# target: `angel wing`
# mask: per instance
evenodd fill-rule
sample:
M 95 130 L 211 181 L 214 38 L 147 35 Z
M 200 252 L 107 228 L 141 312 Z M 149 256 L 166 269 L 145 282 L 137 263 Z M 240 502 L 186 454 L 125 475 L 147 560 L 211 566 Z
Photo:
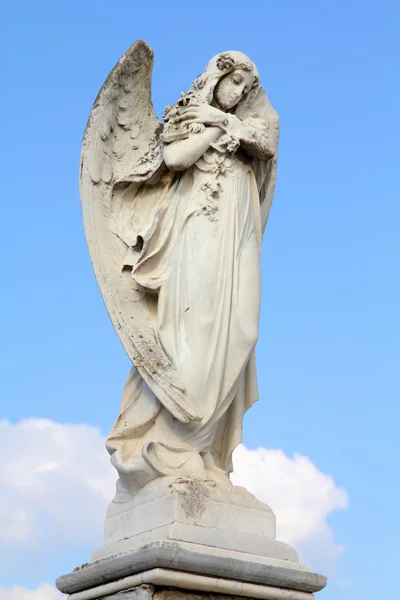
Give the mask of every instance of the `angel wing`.
M 112 322 L 127 353 L 142 377 L 162 404 L 181 422 L 201 419 L 194 404 L 187 395 L 176 370 L 162 348 L 150 319 L 145 294 L 138 291 L 131 276 L 122 269 L 128 246 L 115 232 L 114 222 L 115 204 L 114 190 L 122 183 L 139 186 L 150 179 L 159 171 L 162 164 L 161 125 L 155 114 L 151 98 L 151 81 L 153 62 L 153 52 L 144 41 L 137 41 L 125 53 L 111 72 L 101 89 L 92 108 L 84 135 L 81 158 L 80 187 L 86 238 L 97 281 Z

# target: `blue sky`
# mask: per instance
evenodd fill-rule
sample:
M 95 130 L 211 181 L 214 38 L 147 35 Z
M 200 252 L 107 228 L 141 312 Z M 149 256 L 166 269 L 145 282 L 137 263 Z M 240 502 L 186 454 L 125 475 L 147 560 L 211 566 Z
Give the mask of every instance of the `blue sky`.
M 266 90 L 282 120 L 277 192 L 263 244 L 263 304 L 257 357 L 261 400 L 246 416 L 244 434 L 245 446 L 282 449 L 289 457 L 298 451 L 349 493 L 349 507 L 328 517 L 336 541 L 347 548 L 338 559 L 329 588 L 318 596 L 322 600 L 369 600 L 393 595 L 392 584 L 382 573 L 397 572 L 400 492 L 398 483 L 400 398 L 399 369 L 400 332 L 399 235 L 399 49 L 400 6 L 397 1 L 341 0 L 292 0 L 219 3 L 203 0 L 201 4 L 86 0 L 64 2 L 20 1 L 3 6 L 1 113 L 3 117 L 1 250 L 0 264 L 4 290 L 0 297 L 2 388 L 1 417 L 14 424 L 29 417 L 96 426 L 106 435 L 115 417 L 129 363 L 109 321 L 92 272 L 84 238 L 78 191 L 78 168 L 81 139 L 90 108 L 100 86 L 117 59 L 135 39 L 145 39 L 154 50 L 153 99 L 158 114 L 186 88 L 216 52 L 233 48 L 247 53 L 258 66 Z M 32 570 L 10 565 L 0 573 L 0 587 L 16 583 L 32 588 L 87 560 L 91 548 L 72 549 Z

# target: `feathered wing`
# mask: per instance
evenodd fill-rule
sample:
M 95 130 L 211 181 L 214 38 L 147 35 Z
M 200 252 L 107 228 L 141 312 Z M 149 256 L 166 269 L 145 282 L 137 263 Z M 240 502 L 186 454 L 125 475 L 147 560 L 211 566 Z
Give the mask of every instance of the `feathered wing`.
M 151 390 L 174 417 L 183 422 L 201 418 L 192 402 L 181 385 L 178 374 L 162 348 L 152 324 L 145 294 L 138 289 L 129 272 L 123 271 L 124 259 L 130 244 L 115 232 L 116 199 L 122 195 L 114 192 L 120 187 L 129 185 L 137 188 L 153 178 L 162 166 L 162 148 L 159 136 L 162 129 L 154 111 L 151 98 L 151 81 L 153 62 L 153 52 L 144 41 L 138 41 L 123 55 L 106 80 L 97 97 L 90 114 L 83 141 L 81 160 L 80 187 L 86 237 L 97 281 L 112 322 L 128 355 Z M 149 214 L 149 207 L 143 207 L 144 215 Z M 134 210 L 141 212 L 140 202 Z

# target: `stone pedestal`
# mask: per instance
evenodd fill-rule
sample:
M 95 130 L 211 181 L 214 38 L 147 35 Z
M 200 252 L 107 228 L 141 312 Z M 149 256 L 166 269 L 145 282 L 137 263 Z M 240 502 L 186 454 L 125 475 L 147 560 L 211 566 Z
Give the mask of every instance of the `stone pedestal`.
M 242 487 L 234 486 L 229 482 L 217 484 L 215 480 L 203 480 L 186 477 L 163 477 L 151 482 L 133 498 L 119 493 L 108 509 L 105 526 L 105 545 L 93 553 L 92 560 L 97 560 L 115 554 L 143 546 L 149 543 L 172 540 L 226 550 L 239 550 L 246 553 L 298 562 L 298 555 L 292 547 L 275 540 L 276 530 L 276 519 L 272 510 Z
M 211 596 L 213 600 L 231 597 L 254 598 L 269 600 L 312 600 L 314 593 L 326 586 L 326 578 L 310 572 L 307 567 L 299 562 L 297 553 L 291 546 L 275 540 L 275 517 L 270 508 L 256 499 L 243 488 L 187 478 L 163 478 L 148 486 L 134 498 L 112 503 L 107 515 L 104 547 L 94 552 L 91 562 L 58 579 L 57 586 L 61 592 L 70 594 L 69 600 L 183 600 L 183 596 L 206 600 Z
M 131 556 L 130 566 L 120 556 L 106 564 L 91 564 L 82 566 L 70 574 L 59 578 L 56 583 L 59 590 L 70 594 L 66 600 L 161 600 L 165 597 L 161 593 L 169 592 L 168 600 L 188 598 L 214 598 L 216 594 L 220 599 L 239 598 L 254 598 L 265 600 L 314 600 L 313 593 L 322 589 L 327 582 L 323 576 L 307 572 L 259 564 L 247 572 L 245 564 L 240 565 L 241 558 L 225 557 L 225 561 L 215 561 L 215 567 L 207 570 L 229 574 L 232 578 L 206 575 L 171 568 L 176 561 L 175 548 L 167 547 L 157 556 L 149 557 L 154 549 L 142 548 L 142 555 Z M 134 573 L 139 565 L 143 566 L 147 562 L 168 564 L 170 568 L 153 568 Z M 187 559 L 196 559 L 195 554 L 189 552 Z M 195 566 L 199 571 L 199 566 L 192 562 L 189 567 Z

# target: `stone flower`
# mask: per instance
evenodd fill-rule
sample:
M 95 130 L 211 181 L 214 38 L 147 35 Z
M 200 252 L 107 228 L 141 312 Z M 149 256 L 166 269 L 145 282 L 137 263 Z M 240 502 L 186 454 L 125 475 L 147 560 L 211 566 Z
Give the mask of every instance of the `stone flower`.
M 235 65 L 237 69 L 238 68 L 239 68 L 245 71 L 250 71 L 252 70 L 252 66 L 251 63 L 246 61 L 247 62 L 242 62 L 239 64 Z
M 197 134 L 198 133 L 202 133 L 205 129 L 205 125 L 201 123 L 192 123 L 187 126 L 187 130 L 189 133 L 193 133 Z
M 221 71 L 225 71 L 233 68 L 234 64 L 234 60 L 232 56 L 231 56 L 227 53 L 221 53 L 217 60 L 217 66 Z
M 220 186 L 219 182 L 213 181 L 209 182 L 207 182 L 202 185 L 201 189 L 206 192 L 207 196 L 211 197 L 215 197 L 219 195 L 220 190 L 221 186 Z
M 194 89 L 199 90 L 203 89 L 205 85 L 206 82 L 204 76 L 202 75 L 200 75 L 194 80 L 193 85 Z

